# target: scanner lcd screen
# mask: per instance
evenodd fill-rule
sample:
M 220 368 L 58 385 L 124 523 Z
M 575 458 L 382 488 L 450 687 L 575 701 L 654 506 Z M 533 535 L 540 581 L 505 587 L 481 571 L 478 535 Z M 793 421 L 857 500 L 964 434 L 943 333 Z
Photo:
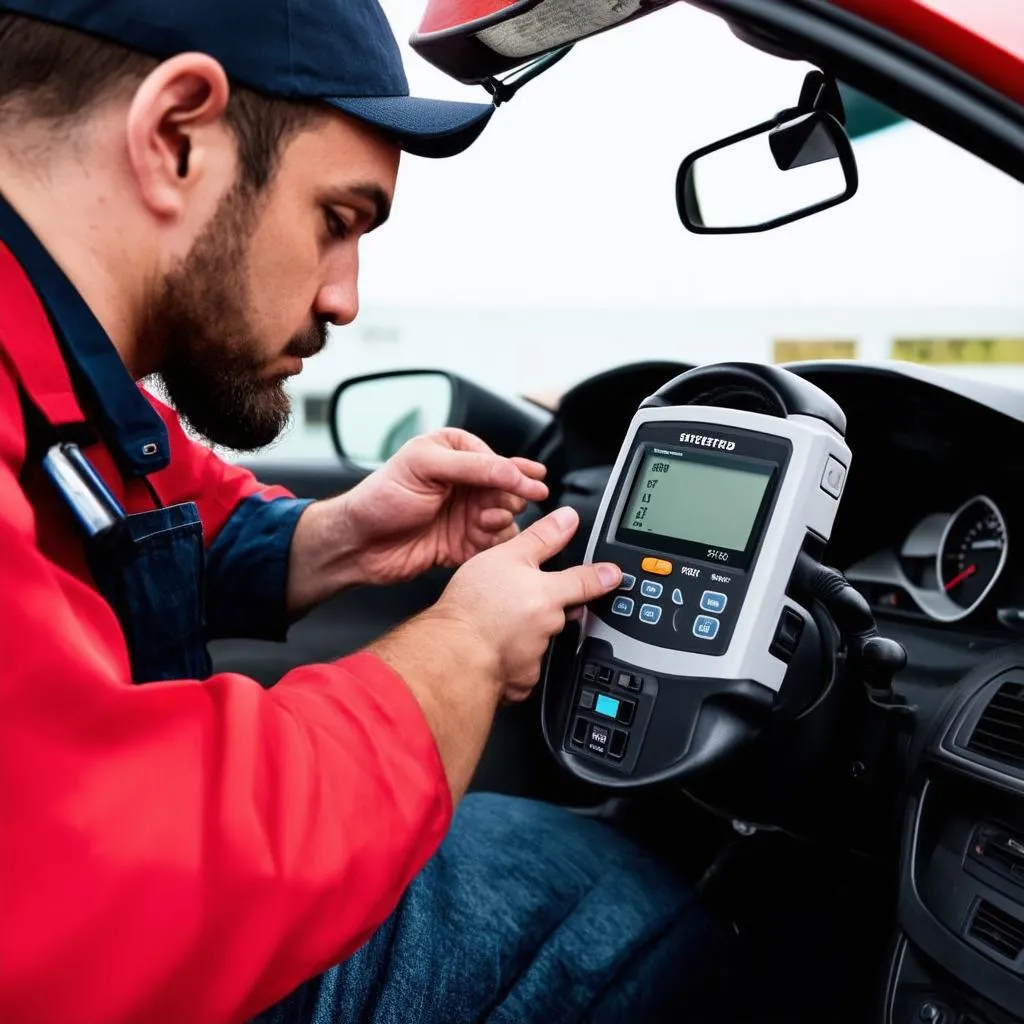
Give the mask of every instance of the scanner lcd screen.
M 650 539 L 667 538 L 699 547 L 742 553 L 748 548 L 775 468 L 773 464 L 688 453 L 673 454 L 660 449 L 649 449 L 641 458 L 633 486 L 625 504 L 618 528 L 633 535 L 632 543 L 640 540 L 637 534 L 650 535 Z

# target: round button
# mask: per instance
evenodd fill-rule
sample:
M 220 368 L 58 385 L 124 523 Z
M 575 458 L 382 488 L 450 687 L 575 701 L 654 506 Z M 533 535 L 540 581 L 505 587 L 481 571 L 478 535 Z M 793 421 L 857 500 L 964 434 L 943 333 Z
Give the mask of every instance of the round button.
M 672 619 L 672 626 L 675 631 L 688 633 L 692 626 L 692 619 L 689 613 L 680 607 L 674 611 Z

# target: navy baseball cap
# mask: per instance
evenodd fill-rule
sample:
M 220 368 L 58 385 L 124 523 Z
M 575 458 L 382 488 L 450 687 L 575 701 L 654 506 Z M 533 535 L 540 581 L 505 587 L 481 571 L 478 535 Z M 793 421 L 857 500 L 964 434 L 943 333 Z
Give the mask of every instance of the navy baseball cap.
M 447 157 L 463 151 L 479 136 L 494 110 L 493 105 L 411 97 L 397 41 L 377 0 L 0 0 L 0 10 L 26 15 L 106 39 L 158 59 L 196 50 L 218 59 L 231 79 L 256 91 L 287 99 L 323 102 L 383 132 L 412 154 L 429 157 Z

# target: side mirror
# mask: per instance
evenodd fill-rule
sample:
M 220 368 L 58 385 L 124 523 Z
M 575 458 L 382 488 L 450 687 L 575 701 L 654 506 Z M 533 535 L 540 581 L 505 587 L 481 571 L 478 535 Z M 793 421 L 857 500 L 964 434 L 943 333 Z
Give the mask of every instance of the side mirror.
M 342 457 L 362 467 L 372 468 L 386 462 L 405 442 L 418 435 L 440 429 L 450 424 L 452 410 L 453 388 L 450 379 L 444 373 L 428 371 L 410 371 L 366 376 L 345 381 L 336 391 L 331 404 L 330 423 L 335 447 Z
M 550 414 L 525 402 L 499 396 L 455 374 L 437 370 L 404 370 L 375 373 L 350 379 L 338 386 L 331 400 L 329 422 L 335 448 L 342 460 L 369 471 L 384 463 L 412 438 L 448 427 L 461 428 L 479 436 L 501 455 L 519 455 L 529 439 L 551 419 Z
M 702 234 L 729 234 L 765 231 L 801 219 L 847 201 L 858 191 L 857 161 L 842 122 L 844 113 L 837 89 L 818 72 L 810 72 L 799 107 L 787 109 L 770 120 L 697 150 L 684 159 L 677 174 L 676 199 L 680 219 L 688 230 Z

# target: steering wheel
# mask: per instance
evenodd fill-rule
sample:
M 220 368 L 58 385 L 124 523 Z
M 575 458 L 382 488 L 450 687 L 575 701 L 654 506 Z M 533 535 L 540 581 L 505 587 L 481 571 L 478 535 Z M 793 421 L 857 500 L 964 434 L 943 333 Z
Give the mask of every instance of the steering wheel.
M 820 566 L 815 555 L 805 554 L 794 570 L 791 594 L 801 616 L 781 687 L 775 692 L 751 679 L 706 678 L 643 670 L 625 660 L 607 640 L 584 636 L 576 622 L 552 642 L 544 667 L 541 726 L 550 751 L 573 776 L 612 790 L 633 791 L 674 783 L 702 792 L 715 803 L 758 818 L 775 816 L 795 790 L 812 787 L 828 774 L 807 773 L 807 766 L 833 762 L 841 723 L 865 715 L 864 704 L 892 699 L 891 677 L 902 664 L 895 644 L 878 637 L 871 611 L 839 574 Z M 810 383 L 778 367 L 755 364 L 719 364 L 692 370 L 671 379 L 642 403 L 645 408 L 689 405 L 747 411 L 763 417 L 802 417 L 823 422 L 842 434 L 846 416 L 831 398 Z M 554 501 L 576 505 L 585 524 L 595 523 L 611 467 L 596 465 L 566 472 Z M 612 719 L 607 751 L 598 743 L 602 758 L 588 757 L 575 732 L 595 725 L 595 716 L 587 714 L 588 689 L 604 697 L 606 709 L 628 704 L 630 720 Z M 624 734 L 634 745 L 632 756 L 614 763 L 611 743 Z M 585 551 L 588 531 L 583 527 L 563 561 L 579 563 Z

